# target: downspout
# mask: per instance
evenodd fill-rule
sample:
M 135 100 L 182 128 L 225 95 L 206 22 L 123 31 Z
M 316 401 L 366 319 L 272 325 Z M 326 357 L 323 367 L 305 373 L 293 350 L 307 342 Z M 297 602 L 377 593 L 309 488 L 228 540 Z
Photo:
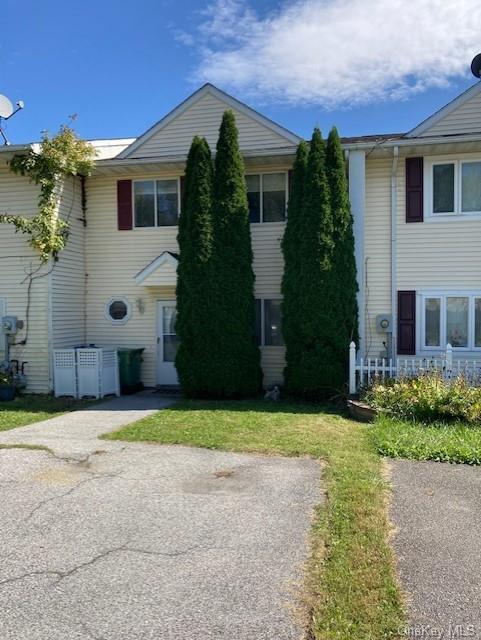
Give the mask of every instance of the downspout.
M 395 359 L 397 351 L 397 185 L 398 187 L 397 177 L 399 150 L 399 146 L 393 146 L 393 154 L 391 174 L 391 299 L 392 327 L 390 351 L 388 357 Z

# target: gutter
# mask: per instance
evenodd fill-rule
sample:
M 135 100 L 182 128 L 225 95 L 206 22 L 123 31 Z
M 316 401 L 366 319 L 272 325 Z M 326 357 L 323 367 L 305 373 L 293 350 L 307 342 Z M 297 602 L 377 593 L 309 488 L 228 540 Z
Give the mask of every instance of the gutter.
M 390 351 L 389 357 L 394 359 L 397 351 L 397 190 L 398 182 L 397 178 L 399 151 L 398 146 L 394 146 L 391 173 L 391 303 L 392 325 Z
M 386 140 L 377 143 L 373 140 L 364 142 L 347 143 L 342 145 L 344 149 L 355 150 L 370 150 L 376 148 L 389 148 L 400 147 L 400 148 L 416 146 L 428 146 L 448 143 L 477 142 L 481 141 L 481 133 L 465 135 L 441 136 L 431 138 L 427 137 L 406 138 Z

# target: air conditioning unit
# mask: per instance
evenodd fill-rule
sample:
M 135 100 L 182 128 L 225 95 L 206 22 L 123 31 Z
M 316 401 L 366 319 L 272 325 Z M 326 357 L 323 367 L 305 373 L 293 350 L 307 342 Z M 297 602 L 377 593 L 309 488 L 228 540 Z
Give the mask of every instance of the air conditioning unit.
M 392 328 L 392 314 L 380 314 L 376 316 L 376 328 L 379 333 L 392 333 L 393 329 Z

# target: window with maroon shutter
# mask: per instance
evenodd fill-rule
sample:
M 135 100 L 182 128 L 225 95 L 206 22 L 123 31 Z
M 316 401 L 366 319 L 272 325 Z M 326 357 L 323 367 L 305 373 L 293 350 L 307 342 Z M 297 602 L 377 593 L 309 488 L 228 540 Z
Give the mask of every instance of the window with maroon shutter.
M 119 180 L 117 183 L 117 206 L 118 228 L 120 230 L 131 230 L 133 226 L 132 192 L 132 180 Z
M 399 355 L 415 355 L 416 347 L 416 291 L 398 291 L 398 321 L 397 350 Z
M 424 217 L 423 210 L 424 206 L 423 187 L 423 157 L 406 158 L 406 223 L 422 222 Z

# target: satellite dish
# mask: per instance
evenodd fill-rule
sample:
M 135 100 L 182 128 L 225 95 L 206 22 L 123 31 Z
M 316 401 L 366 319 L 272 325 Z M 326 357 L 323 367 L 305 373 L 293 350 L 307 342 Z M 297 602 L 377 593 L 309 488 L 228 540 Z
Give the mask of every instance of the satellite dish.
M 471 63 L 471 69 L 472 73 L 476 78 L 480 78 L 481 76 L 481 53 L 476 55 L 473 59 Z
M 13 114 L 14 110 L 13 106 L 9 99 L 6 97 L 2 95 L 0 95 L 0 118 L 8 118 Z

